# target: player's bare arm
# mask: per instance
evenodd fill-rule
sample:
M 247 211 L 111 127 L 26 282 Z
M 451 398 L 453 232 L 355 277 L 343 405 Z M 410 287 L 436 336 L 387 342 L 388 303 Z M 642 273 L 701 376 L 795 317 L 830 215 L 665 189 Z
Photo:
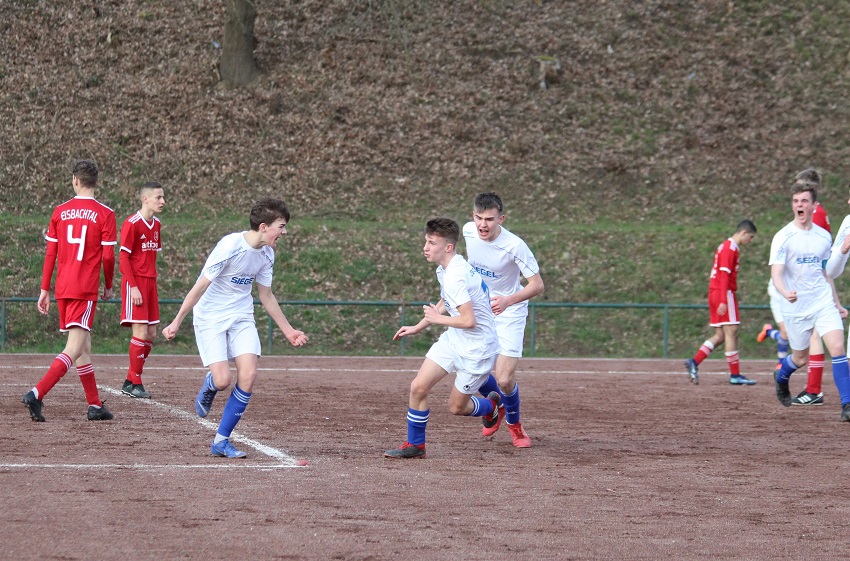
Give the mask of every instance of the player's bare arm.
M 204 294 L 211 284 L 211 281 L 204 276 L 201 276 L 187 295 L 184 300 L 178 313 L 170 324 L 163 329 L 162 334 L 168 341 L 174 338 L 182 322 Z
M 447 313 L 444 302 L 442 299 L 436 304 L 430 304 L 423 306 L 423 312 L 425 316 L 420 322 L 413 326 L 402 326 L 396 333 L 393 338 L 394 341 L 408 335 L 415 335 L 431 325 L 433 324 L 428 318 L 428 314 L 426 310 L 433 310 L 437 312 L 437 315 L 442 315 Z
M 434 324 L 463 329 L 470 329 L 476 327 L 476 320 L 471 302 L 467 302 L 458 307 L 459 316 L 452 316 L 444 315 L 439 311 L 446 308 L 443 306 L 431 305 L 423 306 L 425 317 L 430 323 Z
M 796 291 L 788 291 L 785 286 L 782 276 L 785 268 L 783 264 L 775 264 L 771 266 L 771 277 L 778 292 L 791 303 L 793 303 L 797 301 Z
M 415 325 L 411 326 L 402 326 L 396 333 L 393 337 L 393 340 L 398 340 L 405 336 L 414 335 L 420 332 L 424 329 L 431 325 L 425 318 Z
M 264 308 L 269 315 L 275 322 L 281 330 L 286 338 L 293 346 L 300 347 L 307 343 L 309 339 L 304 332 L 293 328 L 286 318 L 270 288 L 262 285 L 258 285 L 258 296 Z

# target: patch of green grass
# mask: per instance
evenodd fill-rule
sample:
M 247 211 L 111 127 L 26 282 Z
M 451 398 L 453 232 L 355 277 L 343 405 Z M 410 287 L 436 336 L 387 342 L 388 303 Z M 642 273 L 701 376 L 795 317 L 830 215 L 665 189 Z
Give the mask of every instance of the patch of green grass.
M 660 209 L 657 220 L 628 220 L 628 204 L 651 204 L 658 191 L 638 186 L 632 190 L 633 201 L 601 218 L 585 221 L 580 209 L 588 200 L 558 201 L 558 207 L 575 209 L 566 220 L 557 214 L 512 217 L 505 225 L 526 240 L 541 264 L 546 291 L 534 301 L 541 303 L 621 303 L 655 305 L 661 303 L 696 305 L 699 309 L 668 311 L 668 356 L 688 356 L 711 332 L 704 307 L 713 252 L 718 244 L 730 235 L 741 216 L 681 208 L 681 216 L 664 216 Z M 294 217 L 277 249 L 273 292 L 280 301 L 434 302 L 440 297 L 433 266 L 422 257 L 422 223 L 432 212 L 420 208 L 398 217 L 391 212 L 366 219 L 354 215 Z M 261 337 L 272 353 L 337 354 L 423 354 L 440 331 L 435 328 L 400 343 L 390 340 L 402 322 L 413 325 L 421 318 L 419 306 L 287 305 L 283 308 L 293 325 L 311 335 L 310 345 L 302 349 L 292 349 L 275 327 L 268 340 L 268 317 L 259 305 L 256 314 Z M 637 307 L 607 308 L 536 308 L 533 351 L 529 327 L 526 353 L 541 356 L 661 356 L 664 351 L 664 311 Z M 248 228 L 246 218 L 233 210 L 215 211 L 199 203 L 178 212 L 162 213 L 164 249 L 157 262 L 163 322 L 169 322 L 197 277 L 209 252 L 223 235 Z M 37 298 L 44 251 L 43 231 L 48 214 L 21 215 L 1 214 L 0 223 L 10 240 L 0 250 L 0 296 Z M 739 277 L 739 299 L 743 306 L 767 306 L 768 259 L 771 236 L 791 219 L 790 204 L 784 187 L 776 190 L 771 207 L 752 215 L 760 231 L 753 243 L 743 249 Z M 34 302 L 6 304 L 6 350 L 14 352 L 58 352 L 65 338 L 58 333 L 55 308 L 47 318 L 37 313 Z M 119 327 L 116 303 L 100 303 L 94 339 L 96 353 L 124 353 L 129 332 Z M 742 357 L 770 358 L 772 349 L 753 343 L 753 332 L 771 318 L 767 309 L 745 310 L 741 339 Z M 823 202 L 836 228 L 846 210 L 846 176 L 827 175 Z M 176 341 L 157 344 L 171 352 L 196 353 L 189 317 Z M 467 214 L 463 200 L 457 204 L 457 218 L 463 222 Z M 133 208 L 128 204 L 118 215 L 123 219 Z M 675 199 L 676 193 L 660 194 Z

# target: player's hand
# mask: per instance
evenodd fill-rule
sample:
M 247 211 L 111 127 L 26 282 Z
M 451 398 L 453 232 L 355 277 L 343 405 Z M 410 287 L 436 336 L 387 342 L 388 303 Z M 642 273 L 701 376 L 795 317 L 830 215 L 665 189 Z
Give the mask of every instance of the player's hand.
M 41 290 L 39 298 L 37 303 L 37 307 L 40 313 L 44 315 L 48 315 L 50 300 L 50 296 L 49 291 L 45 290 Z
M 717 314 L 721 316 L 724 315 L 727 311 L 727 304 L 724 303 L 720 303 L 717 308 Z
M 130 287 L 130 294 L 133 305 L 138 306 L 142 305 L 143 301 L 142 295 L 138 287 Z
M 790 303 L 795 303 L 797 300 L 797 295 L 796 291 L 791 291 L 787 293 L 786 298 Z
M 429 304 L 423 306 L 423 313 L 425 318 L 428 322 L 433 324 L 438 323 L 439 319 L 442 314 L 435 304 Z
M 402 326 L 396 333 L 393 337 L 393 341 L 398 340 L 407 335 L 412 335 L 416 333 L 415 326 Z
M 294 331 L 286 335 L 287 338 L 292 345 L 298 347 L 302 346 L 307 343 L 309 339 L 303 331 L 295 330 Z
M 176 335 L 179 326 L 175 326 L 173 322 L 162 330 L 163 337 L 167 340 L 172 340 Z
M 492 296 L 490 299 L 491 304 L 491 308 L 494 314 L 498 315 L 505 311 L 508 306 L 507 299 L 502 296 Z
M 112 298 L 113 294 L 113 288 L 105 288 L 101 297 L 102 300 L 106 301 Z
M 848 316 L 848 310 L 842 306 L 839 305 L 838 308 L 840 315 L 842 319 L 846 319 Z

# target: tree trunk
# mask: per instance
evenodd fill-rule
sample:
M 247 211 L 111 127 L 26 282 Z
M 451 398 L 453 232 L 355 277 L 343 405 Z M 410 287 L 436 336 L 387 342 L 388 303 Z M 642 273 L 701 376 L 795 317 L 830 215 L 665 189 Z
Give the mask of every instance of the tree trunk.
M 256 14 L 254 0 L 227 0 L 227 17 L 225 25 L 220 66 L 221 80 L 231 87 L 239 87 L 247 85 L 255 81 L 259 73 L 253 53 L 255 44 L 254 25 Z

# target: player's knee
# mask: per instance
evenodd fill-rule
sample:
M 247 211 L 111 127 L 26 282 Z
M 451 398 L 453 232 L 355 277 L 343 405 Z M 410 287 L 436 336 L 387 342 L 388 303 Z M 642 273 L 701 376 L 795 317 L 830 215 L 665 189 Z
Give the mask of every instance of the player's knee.
M 426 398 L 428 395 L 428 389 L 422 384 L 418 382 L 415 378 L 411 383 L 410 388 L 410 396 L 415 398 L 422 399 Z
M 455 403 L 451 401 L 448 404 L 448 409 L 451 414 L 456 415 L 466 415 L 466 403 L 462 404 Z

